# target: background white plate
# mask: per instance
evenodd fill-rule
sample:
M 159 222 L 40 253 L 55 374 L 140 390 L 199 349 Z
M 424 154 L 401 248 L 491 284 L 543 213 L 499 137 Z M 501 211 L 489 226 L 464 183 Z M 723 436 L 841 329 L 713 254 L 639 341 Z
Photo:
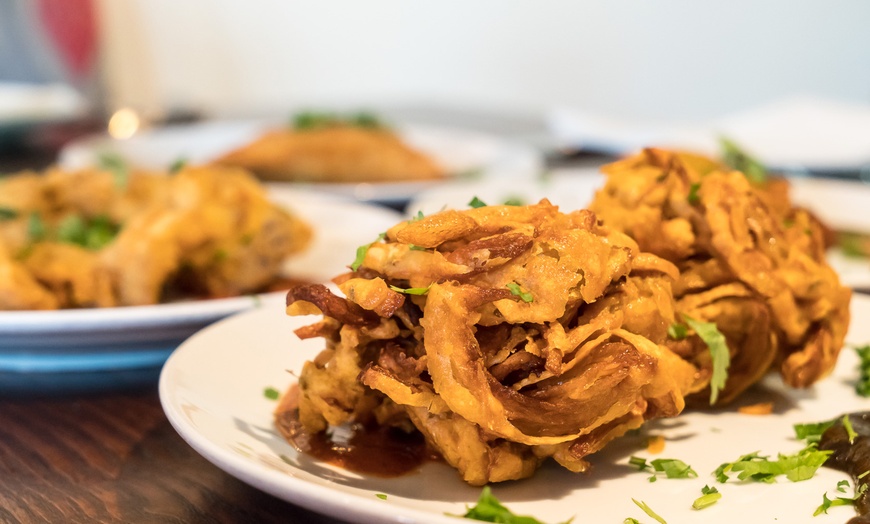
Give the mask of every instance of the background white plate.
M 255 139 L 268 129 L 288 125 L 284 122 L 256 120 L 242 121 L 213 121 L 147 130 L 127 140 L 116 140 L 106 136 L 89 137 L 69 144 L 60 153 L 59 162 L 62 167 L 79 168 L 96 164 L 102 154 L 115 153 L 126 159 L 132 165 L 155 169 L 166 169 L 181 157 L 192 163 L 208 162 Z M 398 133 L 410 145 L 431 156 L 453 176 L 495 177 L 505 180 L 522 179 L 536 175 L 541 170 L 542 162 L 540 154 L 532 147 L 483 133 L 454 128 L 417 125 L 402 125 L 396 127 Z M 318 190 L 366 201 L 390 203 L 404 201 L 423 189 L 436 186 L 441 181 L 414 181 L 410 182 L 371 183 L 301 184 Z
M 283 303 L 284 292 L 268 294 L 133 307 L 49 311 L 0 311 L 0 393 L 49 387 L 62 389 L 93 383 L 101 377 L 111 383 L 111 371 L 150 369 L 152 384 L 156 378 L 159 367 L 180 342 L 201 328 L 223 317 L 266 303 Z M 357 246 L 370 240 L 401 219 L 398 214 L 387 209 L 287 187 L 269 187 L 272 199 L 295 212 L 315 228 L 312 244 L 306 251 L 288 259 L 284 272 L 290 277 L 317 282 L 325 282 L 344 271 L 353 260 Z M 101 371 L 108 372 L 84 381 L 77 374 Z M 48 374 L 50 379 L 38 380 L 38 374 Z
M 517 514 L 533 515 L 547 523 L 563 522 L 575 514 L 577 523 L 620 523 L 628 516 L 646 523 L 653 522 L 630 499 L 642 500 L 670 523 L 703 522 L 713 524 L 741 522 L 841 523 L 854 514 L 851 507 L 832 508 L 827 516 L 811 517 L 826 490 L 833 498 L 837 482 L 846 478 L 843 473 L 823 468 L 809 481 L 794 483 L 782 479 L 774 484 L 717 484 L 711 473 L 721 464 L 755 450 L 770 455 L 795 452 L 804 446 L 793 438 L 792 424 L 829 420 L 847 412 L 870 409 L 870 399 L 857 396 L 852 388 L 858 376 L 856 354 L 847 347 L 842 353 L 835 373 L 808 391 L 786 390 L 773 375 L 744 395 L 737 405 L 768 401 L 774 403 L 774 415 L 756 416 L 737 413 L 736 406 L 708 412 L 687 412 L 674 419 L 650 423 L 644 434 L 622 438 L 592 458 L 593 470 L 587 474 L 573 474 L 553 464 L 546 465 L 530 479 L 493 485 L 493 493 Z M 323 346 L 319 339 L 298 340 L 291 330 L 314 321 L 318 317 L 286 317 L 282 307 L 264 307 L 220 322 L 191 337 L 169 358 L 160 377 L 159 394 L 169 420 L 187 442 L 210 461 L 241 480 L 278 497 L 328 515 L 361 523 L 446 524 L 460 522 L 444 514 L 461 514 L 476 501 L 481 489 L 467 486 L 450 467 L 439 463 L 426 464 L 418 473 L 393 479 L 367 477 L 351 473 L 298 454 L 272 427 L 272 412 L 277 404 L 263 395 L 266 387 L 282 390 L 294 383 L 304 361 L 313 358 Z M 699 478 L 647 481 L 648 475 L 626 465 L 630 456 L 682 459 L 698 472 Z M 863 322 L 870 314 L 870 299 L 858 296 L 852 302 L 853 325 L 847 340 L 850 344 L 870 343 L 870 326 Z M 717 504 L 699 512 L 690 506 L 705 484 L 715 485 L 724 496 Z M 648 435 L 664 435 L 666 447 L 660 455 L 647 454 L 644 442 Z
M 469 202 L 475 195 L 489 205 L 504 203 L 507 199 L 518 198 L 528 205 L 546 197 L 564 211 L 585 208 L 591 202 L 596 191 L 604 185 L 605 177 L 594 168 L 572 169 L 566 168 L 552 171 L 549 175 L 531 180 L 516 181 L 508 184 L 490 180 L 467 182 L 454 182 L 422 192 L 409 202 L 406 208 L 407 213 L 412 215 L 420 211 L 427 215 L 445 208 L 467 209 Z M 795 204 L 808 208 L 829 226 L 836 230 L 870 234 L 870 185 L 860 182 L 814 178 L 790 178 L 792 199 Z M 848 286 L 865 289 L 870 288 L 870 259 L 845 256 L 839 249 L 832 249 L 828 254 L 829 261 L 839 274 L 843 283 Z

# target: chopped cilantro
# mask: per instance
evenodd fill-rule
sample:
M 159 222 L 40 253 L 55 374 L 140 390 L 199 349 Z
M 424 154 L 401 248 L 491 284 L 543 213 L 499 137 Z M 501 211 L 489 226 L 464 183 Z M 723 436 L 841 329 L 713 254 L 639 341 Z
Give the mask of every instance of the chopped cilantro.
M 510 290 L 513 295 L 518 296 L 522 300 L 527 303 L 533 302 L 533 295 L 529 292 L 523 292 L 520 286 L 516 282 L 512 282 L 505 285 Z
M 382 500 L 387 500 L 387 495 L 383 493 L 378 493 L 377 492 L 376 497 Z
M 730 366 L 730 354 L 725 337 L 718 329 L 715 323 L 699 321 L 682 314 L 684 320 L 693 331 L 704 341 L 711 353 L 713 368 L 710 384 L 710 404 L 714 405 L 718 399 L 718 394 L 721 389 L 724 389 L 728 376 L 728 369 Z
M 738 479 L 742 481 L 746 480 L 759 482 L 772 483 L 776 481 L 776 476 L 785 475 L 792 483 L 810 479 L 833 451 L 827 450 L 818 450 L 815 444 L 811 444 L 803 449 L 791 455 L 779 454 L 777 460 L 771 460 L 765 456 L 761 456 L 756 452 L 741 456 L 737 461 L 720 465 L 714 473 L 718 481 L 723 483 L 729 480 L 729 473 L 738 472 Z
M 80 215 L 69 215 L 58 224 L 56 233 L 58 241 L 80 245 L 84 245 L 86 238 L 86 226 L 84 221 Z
M 638 468 L 639 471 L 643 471 L 647 470 L 651 467 L 644 458 L 635 456 L 631 456 L 629 460 L 629 464 Z
M 116 153 L 108 152 L 100 155 L 98 159 L 98 164 L 99 168 L 110 172 L 113 176 L 116 186 L 120 188 L 126 188 L 128 181 L 130 172 L 127 164 L 123 157 Z
M 423 219 L 425 216 L 422 211 L 423 210 L 418 210 L 418 212 L 408 221 L 411 222 L 415 222 Z
M 0 221 L 11 220 L 19 217 L 19 212 L 12 208 L 0 206 Z
M 408 246 L 410 251 L 427 251 L 427 248 L 426 248 L 412 244 L 409 244 Z
M 383 125 L 377 116 L 369 112 L 360 112 L 354 115 L 353 115 L 348 118 L 348 123 L 358 127 L 375 129 L 383 127 Z
M 721 493 L 716 488 L 705 485 L 701 491 L 703 496 L 696 498 L 692 505 L 694 509 L 699 510 L 714 504 L 722 497 Z
M 695 478 L 699 475 L 691 467 L 682 461 L 677 459 L 657 459 L 647 462 L 647 460 L 640 457 L 632 456 L 629 460 L 629 464 L 635 466 L 641 471 L 653 471 L 653 475 L 649 479 L 651 483 L 655 481 L 658 473 L 664 473 L 664 476 L 669 479 L 691 478 Z
M 665 520 L 651 509 L 645 502 L 637 500 L 633 498 L 631 500 L 641 509 L 649 516 L 654 519 L 661 524 L 668 524 Z
M 83 248 L 96 251 L 103 248 L 115 238 L 120 228 L 103 215 L 92 219 L 86 219 L 79 215 L 74 214 L 66 217 L 58 224 L 53 233 L 54 237 L 57 241 L 77 245 Z M 43 237 L 47 237 L 48 233 L 47 227 Z
M 401 288 L 393 285 L 389 285 L 390 289 L 397 292 L 410 295 L 424 295 L 428 293 L 430 286 L 423 288 Z
M 723 162 L 734 169 L 740 171 L 752 182 L 756 184 L 764 183 L 767 179 L 768 175 L 767 170 L 762 163 L 742 150 L 734 141 L 721 137 L 719 141 L 722 152 L 722 156 Z
M 315 112 L 304 112 L 294 115 L 292 125 L 295 130 L 309 130 L 334 124 L 337 120 L 335 116 L 329 113 Z
M 800 440 L 805 440 L 808 444 L 813 443 L 818 443 L 825 430 L 832 426 L 835 422 L 835 420 L 830 420 L 828 421 L 814 423 L 796 424 L 793 426 L 796 438 Z
M 850 486 L 850 484 L 848 480 L 842 480 L 837 483 L 836 491 L 843 493 L 847 492 L 846 491 L 845 487 L 846 488 Z
M 356 251 L 356 257 L 352 264 L 348 267 L 353 271 L 357 271 L 362 264 L 369 249 L 372 245 L 384 239 L 387 233 L 381 233 L 376 240 L 370 243 L 359 246 Z
M 469 201 L 468 205 L 472 208 L 476 208 L 485 207 L 488 205 L 476 196 L 475 196 Z
M 373 113 L 367 112 L 360 112 L 345 116 L 335 114 L 326 112 L 303 112 L 293 116 L 292 125 L 294 129 L 302 131 L 330 127 L 340 125 L 347 125 L 367 129 L 378 129 L 386 126 Z
M 33 212 L 29 215 L 27 226 L 28 236 L 31 242 L 36 242 L 44 240 L 47 235 L 47 227 L 41 216 L 37 212 Z
M 855 501 L 855 498 L 841 497 L 836 497 L 832 500 L 827 497 L 827 493 L 823 493 L 823 501 L 821 505 L 817 507 L 812 516 L 817 516 L 823 513 L 827 515 L 827 510 L 832 507 L 838 506 L 853 505 Z
M 673 323 L 668 327 L 667 334 L 671 339 L 676 340 L 681 340 L 685 339 L 688 334 L 688 328 L 685 324 L 677 323 Z
M 858 382 L 856 384 L 855 389 L 858 394 L 865 397 L 870 397 L 870 344 L 855 348 L 860 360 L 860 374 Z
M 514 514 L 497 499 L 491 492 L 489 486 L 484 486 L 476 505 L 467 509 L 467 511 L 462 517 L 468 519 L 473 519 L 488 522 L 507 524 L 544 524 L 532 516 L 519 516 Z M 565 524 L 570 523 L 573 517 L 564 523 Z
M 279 391 L 273 387 L 269 386 L 264 389 L 263 393 L 266 398 L 272 400 L 277 400 L 280 395 Z
M 520 206 L 524 205 L 524 200 L 521 198 L 517 196 L 513 196 L 506 199 L 503 203 L 503 205 L 512 206 Z
M 847 433 L 848 438 L 850 444 L 853 444 L 855 439 L 858 435 L 853 428 L 848 414 L 843 416 L 842 420 L 842 424 Z
M 688 196 L 687 195 L 687 199 L 690 204 L 696 204 L 700 202 L 700 198 L 698 194 L 700 187 L 700 183 L 694 183 L 690 185 Z
M 179 172 L 187 166 L 188 162 L 187 158 L 183 157 L 179 157 L 169 165 L 169 172 L 172 174 Z

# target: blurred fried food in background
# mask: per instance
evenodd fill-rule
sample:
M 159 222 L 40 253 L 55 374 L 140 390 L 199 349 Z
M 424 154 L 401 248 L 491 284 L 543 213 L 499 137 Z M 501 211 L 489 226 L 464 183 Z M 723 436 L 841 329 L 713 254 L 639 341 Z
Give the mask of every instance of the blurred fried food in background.
M 92 169 L 70 172 L 52 168 L 44 173 L 23 173 L 0 179 L 0 272 L 11 278 L 0 278 L 0 309 L 43 309 L 145 305 L 178 298 L 224 297 L 254 292 L 272 282 L 279 274 L 285 257 L 306 248 L 312 229 L 295 216 L 271 203 L 255 178 L 243 170 L 228 168 L 186 168 L 173 175 L 132 171 L 116 165 L 113 169 Z
M 361 113 L 350 118 L 341 118 L 324 114 L 304 113 L 297 116 L 293 127 L 269 131 L 254 141 L 215 160 L 218 165 L 241 167 L 250 170 L 263 180 L 330 183 L 391 182 L 436 179 L 446 176 L 444 170 L 431 158 L 404 142 L 402 138 L 371 115 Z

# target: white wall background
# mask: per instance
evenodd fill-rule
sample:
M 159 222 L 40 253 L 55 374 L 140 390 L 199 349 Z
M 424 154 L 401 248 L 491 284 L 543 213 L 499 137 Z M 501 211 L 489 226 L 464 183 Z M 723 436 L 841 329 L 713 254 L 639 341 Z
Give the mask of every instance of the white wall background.
M 110 106 L 131 105 L 144 110 L 193 109 L 220 116 L 262 113 L 309 105 L 406 104 L 429 103 L 486 110 L 536 113 L 558 104 L 598 113 L 652 119 L 705 119 L 798 93 L 870 103 L 870 2 L 862 0 L 799 1 L 795 0 L 620 0 L 595 2 L 574 0 L 299 0 L 101 0 L 104 34 L 104 70 Z

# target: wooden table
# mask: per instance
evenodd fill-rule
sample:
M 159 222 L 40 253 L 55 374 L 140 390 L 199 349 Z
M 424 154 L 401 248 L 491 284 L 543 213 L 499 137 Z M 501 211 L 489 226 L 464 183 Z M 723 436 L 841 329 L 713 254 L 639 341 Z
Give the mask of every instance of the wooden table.
M 0 399 L 0 522 L 7 523 L 300 523 L 335 524 L 339 522 L 282 501 L 247 485 L 222 471 L 200 456 L 172 428 L 161 407 L 155 386 L 141 391 L 120 391 L 64 397 Z

